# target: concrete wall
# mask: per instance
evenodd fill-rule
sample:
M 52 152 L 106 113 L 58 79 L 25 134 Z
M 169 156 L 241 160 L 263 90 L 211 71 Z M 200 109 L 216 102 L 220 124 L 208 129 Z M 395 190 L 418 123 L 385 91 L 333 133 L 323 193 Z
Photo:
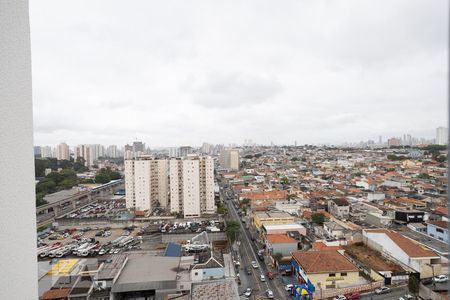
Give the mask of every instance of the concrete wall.
M 35 191 L 33 141 L 32 89 L 31 74 L 31 62 L 29 9 L 27 0 L 0 0 L 0 140 L 2 144 L 0 148 L 0 169 L 2 173 L 0 180 L 1 195 L 0 200 L 2 216 L 0 220 L 0 257 L 3 277 L 0 286 L 0 299 L 38 299 L 37 274 L 36 244 Z
M 198 233 L 185 233 L 181 234 L 163 234 L 162 237 L 162 241 L 163 243 L 174 242 L 178 242 L 187 240 L 191 240 L 194 236 L 198 235 Z M 213 233 L 208 233 L 208 237 L 211 242 L 216 241 L 220 241 L 227 240 L 227 237 L 225 232 L 215 232 Z

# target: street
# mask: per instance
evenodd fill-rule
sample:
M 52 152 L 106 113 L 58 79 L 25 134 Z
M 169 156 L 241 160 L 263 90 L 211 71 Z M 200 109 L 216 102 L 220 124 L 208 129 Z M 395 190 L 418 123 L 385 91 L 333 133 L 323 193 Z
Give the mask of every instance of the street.
M 227 197 L 223 195 L 223 191 L 220 192 L 221 198 L 227 205 L 230 218 L 239 222 L 240 228 L 241 229 L 239 239 L 238 237 L 239 249 L 238 253 L 240 262 L 239 272 L 241 281 L 239 288 L 240 295 L 241 293 L 242 295 L 249 286 L 252 290 L 252 298 L 255 296 L 260 296 L 253 299 L 263 299 L 267 298 L 265 293 L 268 288 L 273 291 L 275 299 L 290 299 L 289 294 L 285 291 L 279 275 L 275 276 L 273 280 L 268 280 L 267 275 L 268 269 L 265 263 L 259 260 L 257 254 L 258 249 L 255 244 L 251 240 L 249 233 L 238 214 L 231 200 L 227 200 Z M 255 269 L 252 266 L 252 261 L 256 262 L 259 268 Z M 263 282 L 259 278 L 262 273 L 267 281 Z M 247 267 L 251 269 L 251 275 L 247 274 L 246 269 Z

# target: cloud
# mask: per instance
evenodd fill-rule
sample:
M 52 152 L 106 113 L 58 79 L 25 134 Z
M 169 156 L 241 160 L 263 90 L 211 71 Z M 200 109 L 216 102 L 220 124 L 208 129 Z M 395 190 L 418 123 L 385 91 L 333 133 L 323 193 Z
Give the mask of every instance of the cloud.
M 215 72 L 209 72 L 201 82 L 197 82 L 191 78 L 188 83 L 183 84 L 183 89 L 192 95 L 192 99 L 193 103 L 209 108 L 237 108 L 241 106 L 250 106 L 260 104 L 269 101 L 275 101 L 277 96 L 282 92 L 282 85 L 276 78 L 272 78 L 255 75 L 236 73 L 230 73 L 226 74 Z
M 130 5 L 115 0 L 83 1 L 30 1 L 32 47 L 35 144 L 56 144 L 63 140 L 72 145 L 87 143 L 124 144 L 138 137 L 151 146 L 211 143 L 239 143 L 249 138 L 258 143 L 294 143 L 318 143 L 375 139 L 380 135 L 387 137 L 408 133 L 433 138 L 436 127 L 446 124 L 448 57 L 448 1 L 400 0 L 387 2 L 364 0 L 342 1 L 306 1 L 286 0 L 281 4 L 274 1 L 174 1 L 135 1 Z

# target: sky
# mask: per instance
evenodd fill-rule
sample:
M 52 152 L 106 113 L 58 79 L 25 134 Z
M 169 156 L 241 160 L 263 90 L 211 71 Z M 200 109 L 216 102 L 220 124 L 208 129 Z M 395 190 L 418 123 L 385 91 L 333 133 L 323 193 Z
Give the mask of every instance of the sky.
M 259 144 L 311 144 L 353 142 L 410 134 L 433 139 L 436 127 L 447 125 L 448 29 L 448 0 L 335 1 L 328 0 L 240 1 L 173 1 L 97 1 L 31 0 L 30 5 L 33 81 L 35 145 L 54 145 L 64 141 L 71 146 L 84 143 L 116 144 L 120 146 L 135 140 L 141 140 L 151 147 L 189 145 L 242 143 L 248 138 Z

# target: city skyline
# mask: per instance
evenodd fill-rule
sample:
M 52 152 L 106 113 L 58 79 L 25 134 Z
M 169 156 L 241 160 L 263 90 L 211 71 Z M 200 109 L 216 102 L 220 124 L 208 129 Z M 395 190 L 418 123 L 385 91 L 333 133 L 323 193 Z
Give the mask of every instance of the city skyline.
M 215 4 L 194 2 L 174 5 L 167 2 L 157 3 L 136 2 L 134 6 L 126 6 L 114 1 L 91 3 L 87 13 L 83 2 L 69 3 L 48 1 L 43 3 L 30 3 L 32 47 L 35 144 L 55 144 L 65 139 L 70 144 L 88 143 L 119 144 L 133 137 L 147 142 L 149 146 L 199 145 L 204 141 L 215 143 L 236 143 L 250 137 L 258 144 L 290 144 L 296 140 L 301 144 L 355 142 L 380 135 L 387 137 L 408 132 L 415 136 L 434 137 L 434 128 L 446 125 L 447 43 L 447 2 L 397 1 L 387 9 L 382 3 L 370 2 L 326 2 L 316 1 L 309 3 L 286 2 L 283 6 L 266 3 L 255 10 L 251 4 L 236 2 Z

